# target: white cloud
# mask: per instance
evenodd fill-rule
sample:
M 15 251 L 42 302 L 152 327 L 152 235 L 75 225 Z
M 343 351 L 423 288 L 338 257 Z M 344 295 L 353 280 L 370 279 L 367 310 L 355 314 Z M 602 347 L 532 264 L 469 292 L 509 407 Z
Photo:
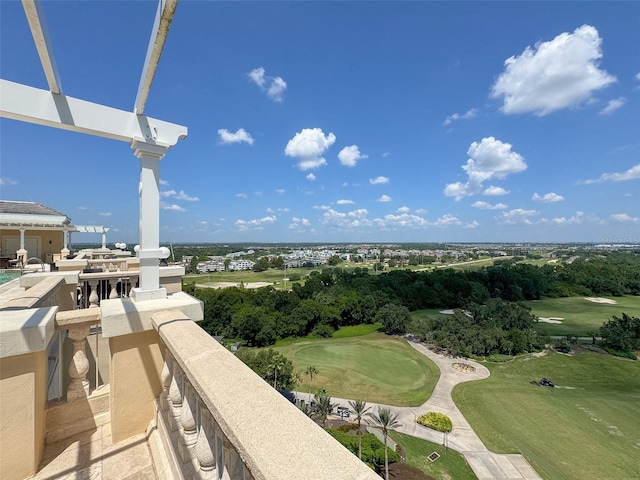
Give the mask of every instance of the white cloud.
M 489 186 L 489 187 L 485 189 L 482 193 L 482 195 L 487 196 L 501 196 L 509 194 L 510 192 L 501 187 L 493 186 Z
M 331 210 L 331 207 L 326 205 L 315 205 L 311 208 L 315 209 L 320 210 Z
M 369 156 L 361 154 L 357 145 L 345 146 L 339 153 L 338 157 L 342 165 L 350 167 L 356 167 L 358 160 L 365 159 Z
M 169 182 L 165 180 L 161 179 L 160 178 L 159 183 L 162 186 L 168 186 L 169 184 Z
M 485 209 L 492 210 L 503 210 L 507 208 L 507 205 L 502 203 L 492 204 L 489 203 L 484 201 L 475 201 L 471 206 L 475 208 Z
M 265 69 L 262 67 L 258 67 L 250 72 L 248 75 L 251 81 L 261 88 L 262 90 L 266 92 L 270 99 L 277 102 L 281 102 L 283 100 L 283 96 L 287 86 L 286 82 L 280 77 L 272 77 L 265 75 Z
M 626 171 L 621 173 L 605 173 L 596 179 L 591 180 L 587 180 L 581 183 L 588 184 L 601 183 L 607 181 L 612 181 L 617 182 L 622 181 L 635 180 L 640 179 L 640 164 L 637 164 Z
M 248 198 L 247 194 L 245 193 L 237 193 L 236 192 L 235 197 L 244 199 Z
M 336 140 L 336 136 L 332 133 L 325 135 L 321 128 L 313 128 L 311 129 L 303 129 L 290 139 L 285 149 L 285 154 L 290 157 L 297 158 L 298 162 L 297 166 L 301 171 L 319 168 L 321 166 L 326 164 L 326 160 L 322 156 L 327 149 L 331 147 Z
M 405 206 L 398 208 L 397 211 L 399 213 L 409 213 L 410 211 L 409 207 Z
M 634 78 L 639 81 L 640 81 L 640 72 L 636 74 Z
M 462 114 L 456 113 L 448 116 L 443 123 L 443 125 L 448 125 L 457 120 L 461 120 L 472 119 L 477 116 L 478 110 L 473 108 Z
M 301 218 L 297 217 L 292 217 L 292 223 L 290 223 L 288 228 L 291 229 L 296 230 L 300 232 L 308 232 L 313 233 L 316 231 L 312 228 L 310 229 L 311 225 L 310 221 L 306 218 L 302 217 Z
M 101 216 L 108 217 L 112 216 L 112 213 L 110 212 L 100 212 L 99 215 Z
M 341 199 L 336 202 L 339 206 L 340 205 L 354 204 L 354 201 L 347 199 Z
M 190 196 L 187 194 L 182 190 L 174 197 L 180 200 L 191 201 L 199 201 L 199 198 L 194 196 Z
M 610 100 L 606 106 L 599 112 L 599 115 L 606 115 L 610 114 L 614 112 L 623 106 L 626 102 L 626 98 L 622 97 L 618 97 L 620 98 Z
M 463 224 L 463 222 L 453 215 L 447 214 L 445 214 L 437 220 L 434 223 L 435 226 L 458 226 Z
M 532 224 L 530 217 L 534 216 L 538 214 L 538 212 L 534 210 L 514 209 L 503 213 L 498 219 L 504 224 Z
M 316 176 L 312 173 L 308 173 L 305 178 L 309 181 L 314 181 L 316 180 Z
M 182 190 L 178 193 L 176 190 L 170 189 L 172 190 L 160 191 L 160 195 L 162 198 L 166 198 L 170 197 L 174 198 L 178 200 L 189 201 L 199 201 L 198 197 L 191 196 L 187 194 Z
M 226 129 L 219 129 L 218 132 L 220 139 L 220 143 L 223 144 L 246 143 L 250 145 L 254 144 L 254 140 L 251 135 L 242 128 L 240 128 L 235 132 L 231 132 Z
M 363 227 L 371 226 L 372 222 L 367 217 L 369 212 L 365 209 L 359 209 L 349 212 L 339 212 L 331 208 L 327 208 L 323 214 L 322 223 L 335 226 L 341 228 L 349 229 Z
M 184 208 L 176 204 L 168 204 L 164 202 L 160 202 L 160 207 L 164 210 L 174 211 L 178 212 L 182 212 L 186 211 Z
M 77 209 L 80 210 L 84 210 L 84 211 L 88 210 L 88 207 L 84 206 L 78 206 Z
M 176 195 L 177 193 L 176 191 L 172 189 L 173 190 L 161 191 L 160 192 L 160 196 L 166 198 L 166 197 L 170 197 Z
M 421 209 L 423 208 L 416 210 L 415 213 L 420 214 L 426 214 L 428 211 L 425 209 Z
M 458 182 L 447 184 L 444 190 L 445 195 L 460 200 L 464 197 L 480 193 L 483 189 L 483 182 L 494 178 L 503 179 L 508 175 L 526 170 L 527 166 L 522 156 L 513 150 L 511 144 L 502 142 L 492 137 L 485 137 L 479 142 L 473 142 L 467 152 L 470 158 L 462 168 L 468 175 L 467 183 Z
M 420 216 L 403 212 L 398 215 L 388 214 L 381 218 L 374 219 L 374 222 L 378 228 L 385 229 L 408 228 L 424 228 L 429 225 L 428 221 Z
M 372 185 L 386 184 L 389 183 L 389 178 L 383 176 L 379 176 L 375 178 L 369 180 L 369 183 Z
M 276 220 L 276 216 L 269 216 L 258 219 L 255 219 L 246 221 L 240 219 L 236 220 L 235 224 L 240 231 L 255 230 L 261 230 L 264 228 L 264 224 L 274 223 Z
M 381 202 L 391 202 L 392 200 L 393 199 L 389 196 L 387 195 L 383 195 L 376 200 L 376 201 Z
M 16 185 L 17 183 L 17 182 L 7 177 L 4 177 L 0 178 L 0 186 L 5 186 Z
M 602 40 L 594 26 L 583 25 L 571 33 L 565 32 L 546 42 L 538 42 L 533 48 L 528 46 L 520 56 L 513 56 L 505 60 L 505 68 L 492 87 L 491 98 L 503 97 L 504 103 L 501 109 L 505 114 L 523 113 L 532 112 L 540 117 L 558 110 L 577 106 L 590 99 L 593 92 L 606 87 L 616 81 L 615 77 L 598 68 L 599 61 L 602 57 L 601 44 Z
M 564 200 L 564 197 L 555 193 L 551 192 L 541 196 L 536 193 L 533 194 L 532 199 L 534 201 L 542 203 L 552 203 L 559 202 Z
M 386 151 L 382 153 L 382 157 L 385 158 L 389 156 L 390 154 L 390 152 Z
M 619 214 L 613 214 L 611 215 L 611 219 L 617 222 L 630 223 L 637 223 L 639 222 L 639 218 L 630 216 L 626 213 L 621 213 Z
M 284 194 L 285 193 L 285 189 L 276 189 L 276 191 L 275 189 L 276 193 L 280 194 Z

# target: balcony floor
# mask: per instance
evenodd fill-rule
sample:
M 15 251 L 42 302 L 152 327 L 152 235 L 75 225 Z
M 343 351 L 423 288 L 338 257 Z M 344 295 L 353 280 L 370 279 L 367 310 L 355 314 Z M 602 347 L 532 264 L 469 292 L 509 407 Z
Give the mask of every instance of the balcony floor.
M 116 444 L 112 444 L 110 424 L 106 424 L 95 429 L 78 434 L 64 440 L 46 446 L 38 474 L 31 478 L 35 480 L 138 480 L 157 480 L 145 434 L 138 435 Z

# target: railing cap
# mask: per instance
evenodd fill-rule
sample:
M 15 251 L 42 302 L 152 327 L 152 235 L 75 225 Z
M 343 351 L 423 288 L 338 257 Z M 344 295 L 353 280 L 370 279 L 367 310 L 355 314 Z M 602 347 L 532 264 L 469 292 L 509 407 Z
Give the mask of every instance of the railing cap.
M 54 333 L 54 327 L 55 317 L 58 307 L 50 307 L 14 310 L 4 308 L 1 313 L 2 319 L 0 323 L 0 358 L 8 357 L 45 350 Z

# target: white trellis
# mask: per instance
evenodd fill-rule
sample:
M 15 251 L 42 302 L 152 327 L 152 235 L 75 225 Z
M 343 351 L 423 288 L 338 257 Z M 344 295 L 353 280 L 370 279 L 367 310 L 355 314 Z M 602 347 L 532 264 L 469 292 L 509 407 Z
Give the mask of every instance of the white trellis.
M 21 0 L 49 88 L 45 90 L 0 79 L 0 116 L 6 118 L 113 139 L 130 143 L 136 157 L 140 159 L 140 182 L 139 186 L 140 204 L 140 240 L 140 286 L 132 291 L 132 299 L 137 301 L 166 298 L 166 290 L 159 285 L 159 259 L 162 253 L 159 247 L 159 162 L 170 148 L 188 135 L 187 127 L 148 117 L 143 113 L 156 70 L 176 7 L 177 0 L 159 0 L 158 6 L 133 111 L 126 111 L 64 95 L 47 32 L 42 6 L 38 0 Z

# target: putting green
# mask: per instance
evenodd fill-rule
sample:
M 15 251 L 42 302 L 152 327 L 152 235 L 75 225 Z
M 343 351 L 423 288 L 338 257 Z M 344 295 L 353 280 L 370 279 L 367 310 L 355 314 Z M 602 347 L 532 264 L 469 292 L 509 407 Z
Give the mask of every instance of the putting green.
M 486 380 L 457 385 L 453 391 L 453 399 L 488 448 L 495 452 L 523 454 L 543 478 L 563 480 L 576 479 L 626 479 L 637 478 L 640 471 L 640 417 L 637 412 L 640 401 L 640 363 L 599 354 L 589 353 L 571 356 L 550 352 L 541 357 L 527 356 L 502 364 L 486 364 L 492 375 Z M 547 377 L 556 384 L 556 388 L 538 387 L 528 382 Z
M 439 377 L 439 369 L 433 362 L 410 347 L 404 339 L 374 333 L 366 336 L 337 339 L 318 340 L 301 342 L 276 349 L 291 359 L 296 369 L 304 372 L 308 366 L 315 365 L 318 371 L 313 378 L 313 391 L 324 387 L 330 395 L 342 398 L 361 399 L 366 401 L 401 406 L 415 406 L 424 403 L 430 396 Z M 303 374 L 303 384 L 298 387 L 301 391 L 309 390 L 309 377 Z

